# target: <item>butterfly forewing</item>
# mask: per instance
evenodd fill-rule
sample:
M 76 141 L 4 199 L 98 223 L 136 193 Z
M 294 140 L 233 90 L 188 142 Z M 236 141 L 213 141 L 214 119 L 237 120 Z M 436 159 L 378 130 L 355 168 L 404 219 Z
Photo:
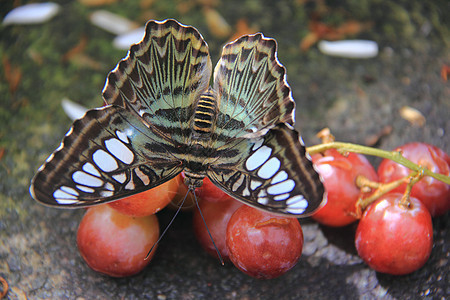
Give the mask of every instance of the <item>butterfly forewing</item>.
M 141 116 L 146 122 L 151 123 L 174 142 L 186 143 L 190 133 L 190 121 L 194 113 L 195 102 L 208 88 L 212 70 L 208 47 L 200 34 L 195 28 L 182 25 L 174 20 L 168 20 L 161 22 L 151 21 L 147 23 L 145 36 L 141 42 L 131 47 L 128 54 L 108 76 L 103 92 L 103 96 L 106 102 L 131 109 Z
M 276 54 L 276 41 L 265 37 L 259 33 L 254 35 L 244 36 L 234 42 L 228 44 L 224 47 L 221 58 L 214 71 L 214 88 L 217 94 L 218 102 L 218 111 L 216 129 L 217 135 L 225 135 L 232 138 L 261 136 L 269 129 L 279 123 L 287 123 L 292 125 L 294 121 L 294 102 L 292 98 L 290 88 L 286 81 L 285 69 L 278 61 Z
M 279 124 L 262 137 L 254 139 L 238 139 L 226 149 L 228 153 L 239 153 L 240 155 L 231 156 L 222 155 L 213 163 L 207 174 L 211 181 L 232 196 L 252 206 L 280 214 L 289 214 L 299 216 L 308 216 L 321 206 L 324 195 L 324 189 L 319 177 L 313 166 L 312 162 L 307 158 L 304 147 L 296 131 L 283 124 Z
M 136 114 L 117 106 L 109 106 L 88 111 L 82 119 L 76 121 L 63 140 L 60 147 L 49 157 L 33 179 L 30 191 L 33 197 L 40 202 L 48 205 L 69 206 L 86 206 L 115 200 L 156 186 L 176 176 L 182 169 L 182 162 L 176 159 L 173 155 L 176 151 L 175 146 L 169 141 L 164 140 L 153 127 L 147 127 Z

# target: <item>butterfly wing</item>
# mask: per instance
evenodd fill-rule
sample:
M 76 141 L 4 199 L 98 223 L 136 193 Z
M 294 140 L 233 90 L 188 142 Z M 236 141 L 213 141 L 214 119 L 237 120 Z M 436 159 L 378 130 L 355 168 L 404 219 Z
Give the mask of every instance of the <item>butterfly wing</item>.
M 217 95 L 218 103 L 218 111 L 216 129 L 217 136 L 227 136 L 231 138 L 263 136 L 269 129 L 280 123 L 294 124 L 294 102 L 291 95 L 291 90 L 286 80 L 286 72 L 284 67 L 279 63 L 276 55 L 277 45 L 275 40 L 264 37 L 261 33 L 257 34 L 244 36 L 224 47 L 221 58 L 216 66 L 214 73 L 214 89 Z M 219 142 L 219 146 L 226 144 L 229 141 Z
M 322 205 L 324 197 L 324 188 L 319 176 L 307 155 L 298 133 L 284 124 L 280 124 L 267 132 L 264 136 L 254 139 L 237 139 L 224 149 L 218 149 L 217 157 L 207 172 L 207 176 L 216 185 L 233 197 L 251 206 L 279 214 L 285 214 L 305 217 L 309 215 Z
M 176 176 L 182 169 L 182 162 L 174 157 L 178 149 L 152 126 L 144 123 L 136 114 L 118 106 L 107 106 L 102 108 L 89 110 L 82 119 L 76 120 L 63 140 L 60 146 L 46 161 L 40 168 L 31 183 L 30 192 L 34 199 L 46 205 L 63 207 L 80 207 L 112 201 L 156 186 Z
M 147 122 L 153 124 L 160 132 L 178 143 L 185 144 L 190 134 L 190 121 L 193 115 L 195 107 L 195 102 L 200 96 L 208 88 L 212 70 L 208 47 L 201 35 L 195 28 L 183 25 L 174 20 L 159 21 L 149 21 L 146 26 L 145 35 L 142 41 L 132 46 L 127 55 L 108 76 L 103 92 L 103 97 L 106 103 L 121 106 L 134 111 Z

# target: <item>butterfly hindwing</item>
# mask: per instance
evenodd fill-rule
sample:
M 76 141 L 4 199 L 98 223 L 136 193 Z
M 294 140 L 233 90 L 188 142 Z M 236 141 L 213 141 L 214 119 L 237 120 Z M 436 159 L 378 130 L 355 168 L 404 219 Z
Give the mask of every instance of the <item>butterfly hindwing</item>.
M 294 124 L 294 102 L 291 95 L 291 90 L 286 80 L 286 70 L 278 61 L 276 53 L 277 47 L 275 40 L 265 37 L 260 33 L 252 35 L 246 35 L 233 42 L 226 45 L 223 49 L 222 55 L 215 68 L 214 75 L 214 89 L 217 93 L 218 109 L 216 133 L 220 135 L 224 134 L 232 138 L 262 136 L 270 128 L 280 123 Z
M 305 148 L 302 143 L 297 132 L 284 124 L 279 124 L 262 137 L 254 139 L 237 139 L 229 148 L 230 153 L 237 152 L 242 155 L 230 157 L 222 156 L 213 163 L 207 174 L 211 181 L 230 195 L 252 206 L 280 214 L 289 214 L 303 217 L 311 214 L 321 205 L 324 195 L 324 188 L 317 173 L 314 168 L 312 163 L 305 153 Z
M 190 133 L 190 121 L 195 111 L 195 102 L 208 88 L 212 70 L 208 47 L 200 34 L 195 28 L 183 25 L 173 20 L 167 20 L 162 22 L 154 21 L 149 21 L 146 26 L 145 35 L 141 42 L 132 46 L 127 55 L 108 76 L 103 92 L 103 97 L 108 104 L 113 104 L 133 110 L 147 122 L 151 123 L 172 140 L 179 143 L 186 143 Z
M 176 176 L 182 169 L 182 163 L 172 155 L 176 150 L 172 143 L 163 139 L 154 128 L 146 126 L 135 114 L 117 106 L 109 106 L 101 108 L 89 110 L 82 119 L 76 121 L 63 140 L 60 147 L 50 156 L 32 180 L 30 192 L 33 197 L 40 202 L 47 205 L 74 207 L 86 206 L 110 201 L 143 191 L 156 186 Z

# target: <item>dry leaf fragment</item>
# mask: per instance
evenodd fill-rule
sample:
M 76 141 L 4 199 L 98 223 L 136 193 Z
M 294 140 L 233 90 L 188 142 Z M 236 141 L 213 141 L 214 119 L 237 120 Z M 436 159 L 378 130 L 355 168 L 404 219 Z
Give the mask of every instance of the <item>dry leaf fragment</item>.
M 331 130 L 327 127 L 319 131 L 316 135 L 320 140 L 321 138 L 322 143 L 331 143 L 335 141 L 335 138 L 331 132 Z
M 244 35 L 253 34 L 257 32 L 258 32 L 258 28 L 255 26 L 250 27 L 248 24 L 248 21 L 244 18 L 242 18 L 238 20 L 236 24 L 236 30 L 229 40 L 229 41 L 233 41 L 240 37 Z
M 10 63 L 9 59 L 5 54 L 2 59 L 3 67 L 4 72 L 6 81 L 8 82 L 10 93 L 13 94 L 15 93 L 21 80 L 22 74 L 21 70 L 18 66 L 14 66 Z
M 443 65 L 441 69 L 441 78 L 445 81 L 447 81 L 448 77 L 448 76 L 450 73 L 450 66 L 446 65 Z
M 82 4 L 88 6 L 99 6 L 111 4 L 115 3 L 119 0 L 77 0 Z
M 301 42 L 300 47 L 303 52 L 307 50 L 318 41 L 323 39 L 328 40 L 340 40 L 345 38 L 349 36 L 355 35 L 366 29 L 370 28 L 372 25 L 369 23 L 363 23 L 353 20 L 349 20 L 337 27 L 330 26 L 313 18 L 309 23 L 309 33 L 303 38 Z
M 215 10 L 210 8 L 204 7 L 203 12 L 205 16 L 207 25 L 212 34 L 219 38 L 224 38 L 230 36 L 232 30 L 231 27 L 223 17 Z
M 368 146 L 375 146 L 379 143 L 382 138 L 388 135 L 392 132 L 393 128 L 389 125 L 385 125 L 378 133 L 371 135 L 369 135 L 365 140 L 365 144 Z
M 413 125 L 419 126 L 422 127 L 426 124 L 426 120 L 422 113 L 418 110 L 409 106 L 403 106 L 399 111 L 401 117 L 406 120 Z
M 1 287 L 0 294 L 0 299 L 3 299 L 6 295 L 8 292 L 9 287 L 7 281 L 2 277 L 0 277 L 0 283 Z M 2 149 L 4 150 L 3 147 Z
M 88 41 L 86 36 L 84 35 L 82 36 L 81 36 L 80 40 L 77 45 L 76 45 L 64 54 L 61 59 L 63 63 L 64 62 L 67 62 L 74 58 L 74 56 L 75 56 L 83 52 L 86 47 Z

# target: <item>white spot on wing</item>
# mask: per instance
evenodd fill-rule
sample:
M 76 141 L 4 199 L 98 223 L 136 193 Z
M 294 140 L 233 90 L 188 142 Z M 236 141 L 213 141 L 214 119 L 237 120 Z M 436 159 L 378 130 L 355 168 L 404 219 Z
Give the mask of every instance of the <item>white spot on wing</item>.
M 304 197 L 303 195 L 295 195 L 297 196 L 292 197 L 288 200 L 286 202 L 287 205 L 291 207 L 299 208 L 300 207 L 304 208 L 308 207 L 308 203 Z
M 251 195 L 250 192 L 247 187 L 246 187 L 243 192 L 243 196 L 250 196 Z
M 78 202 L 77 197 L 71 194 L 67 193 L 60 189 L 57 189 L 53 194 L 53 198 L 55 198 L 56 202 L 58 202 L 60 204 L 69 204 L 76 203 Z M 66 186 L 65 188 L 67 188 Z
M 125 189 L 129 190 L 133 190 L 135 189 L 135 185 L 133 181 L 133 179 L 132 179 L 126 184 Z
M 139 112 L 138 112 L 141 117 L 143 117 L 146 112 L 146 110 L 144 109 L 140 109 Z
M 92 175 L 99 177 L 101 177 L 100 173 L 99 172 L 95 167 L 93 164 L 89 163 L 85 163 L 82 168 L 84 171 Z
M 300 214 L 304 212 L 308 206 L 308 202 L 304 197 L 303 195 L 297 195 L 287 200 L 286 203 L 288 207 L 286 210 L 289 212 L 296 214 Z
M 78 202 L 78 200 L 66 199 L 59 198 L 55 198 L 56 201 L 60 204 L 64 205 L 73 204 Z
M 267 192 L 272 195 L 278 195 L 291 192 L 294 188 L 295 186 L 295 182 L 292 180 L 290 179 L 274 185 L 273 185 L 267 188 Z
M 109 152 L 115 156 L 116 158 L 120 160 L 126 164 L 130 164 L 132 163 L 134 159 L 134 155 L 132 151 L 123 143 L 119 140 L 115 138 L 110 139 L 105 141 L 105 145 Z
M 242 184 L 244 180 L 244 176 L 242 174 L 234 184 L 233 183 L 232 190 L 234 192 L 236 192 Z
M 261 190 L 258 194 L 257 196 L 259 197 L 263 197 L 267 196 L 267 194 L 265 190 Z
M 262 205 L 267 205 L 269 200 L 267 197 L 261 197 L 263 198 L 258 198 L 257 202 L 261 204 Z
M 255 190 L 257 188 L 262 185 L 262 182 L 257 181 L 255 180 L 251 180 L 250 186 L 251 190 Z
M 275 184 L 283 181 L 287 179 L 288 179 L 288 175 L 285 171 L 281 171 L 277 173 L 273 179 L 272 178 L 271 184 Z
M 95 191 L 95 190 L 89 187 L 82 185 L 76 185 L 77 188 L 82 191 L 88 193 L 94 193 Z
M 127 178 L 125 173 L 121 173 L 113 175 L 112 174 L 113 180 L 114 178 L 117 182 L 121 183 L 124 183 L 125 182 Z
M 114 186 L 109 182 L 107 182 L 104 187 L 106 190 L 113 191 L 115 190 Z
M 289 213 L 294 214 L 300 214 L 304 213 L 305 209 L 301 208 L 293 208 L 289 207 L 285 210 Z
M 256 169 L 266 162 L 269 158 L 271 154 L 272 150 L 272 149 L 266 146 L 262 146 L 248 158 L 246 162 L 246 166 L 247 170 L 252 171 Z
M 144 185 L 148 185 L 150 182 L 150 180 L 148 176 L 142 172 L 139 168 L 135 168 L 134 170 L 135 174 L 139 177 L 144 184 Z
M 273 198 L 276 201 L 281 201 L 286 199 L 289 198 L 290 194 L 289 193 L 285 193 L 285 194 L 278 195 Z
M 259 169 L 257 175 L 262 178 L 264 179 L 268 179 L 272 177 L 279 169 L 281 164 L 279 159 L 275 157 L 272 157 Z
M 99 149 L 93 153 L 93 159 L 97 166 L 105 172 L 110 172 L 116 170 L 118 167 L 117 161 L 110 154 L 105 151 L 101 149 Z
M 113 192 L 111 191 L 104 190 L 106 191 L 101 191 L 100 194 L 102 197 L 109 197 L 113 196 Z
M 128 145 L 129 141 L 127 134 L 121 131 L 117 130 L 116 129 L 116 134 L 119 139 L 125 143 L 127 143 Z
M 77 171 L 73 173 L 72 178 L 76 183 L 90 187 L 99 187 L 103 185 L 103 181 L 100 179 L 96 177 L 82 171 Z
M 58 199 L 75 200 L 78 198 L 76 196 L 71 194 L 64 191 L 60 188 L 61 189 L 57 189 L 53 194 L 53 196 L 58 202 Z
M 79 193 L 74 189 L 70 187 L 66 186 L 62 186 L 61 185 L 60 190 L 62 190 L 62 191 L 75 196 L 79 196 Z
M 253 144 L 252 150 L 254 151 L 261 147 L 263 143 L 264 139 L 263 138 L 259 138 L 261 139 L 256 140 L 254 146 Z

